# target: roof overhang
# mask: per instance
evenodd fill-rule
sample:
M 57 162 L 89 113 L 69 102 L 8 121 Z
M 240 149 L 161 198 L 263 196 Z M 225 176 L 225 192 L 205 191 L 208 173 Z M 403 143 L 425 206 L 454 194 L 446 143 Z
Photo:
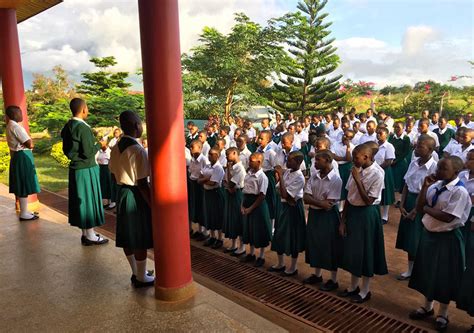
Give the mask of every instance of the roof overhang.
M 28 19 L 56 5 L 62 2 L 62 0 L 0 0 L 0 8 L 11 8 L 16 9 L 17 17 L 17 22 L 19 23 Z

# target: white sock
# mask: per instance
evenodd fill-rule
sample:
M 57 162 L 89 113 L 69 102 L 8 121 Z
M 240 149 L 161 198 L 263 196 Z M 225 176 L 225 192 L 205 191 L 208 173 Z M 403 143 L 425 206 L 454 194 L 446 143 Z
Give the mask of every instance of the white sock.
M 261 247 L 263 248 L 260 248 L 259 257 L 260 259 L 264 259 L 265 255 L 265 248 Z
M 356 275 L 351 275 L 351 285 L 349 291 L 350 292 L 351 292 L 357 289 L 357 288 L 359 284 L 359 279 L 360 281 L 359 277 L 355 276 Z
M 321 277 L 322 275 L 322 269 L 320 268 L 315 268 L 315 274 L 317 277 Z
M 91 229 L 86 229 L 86 235 L 87 239 L 91 240 L 92 241 L 97 241 L 98 239 L 98 238 L 94 230 L 94 228 L 89 228 Z
M 222 241 L 224 240 L 222 231 L 221 230 L 217 231 L 218 239 L 218 240 Z
M 235 239 L 230 240 L 232 241 L 232 243 L 230 247 L 226 249 L 231 250 L 236 249 L 236 246 L 237 240 Z
M 434 305 L 434 301 L 429 301 L 429 300 L 425 298 L 425 303 L 424 307 L 426 310 L 427 311 L 431 311 L 433 309 Z
M 291 264 L 290 268 L 285 271 L 288 273 L 292 273 L 297 270 L 297 262 L 298 258 L 291 258 Z
M 250 255 L 255 255 L 255 246 L 251 245 L 250 248 Z
M 126 256 L 131 268 L 132 272 L 132 274 L 136 276 L 137 274 L 137 266 L 135 257 L 133 254 L 131 255 Z
M 275 226 L 274 228 L 275 224 L 275 219 L 273 219 L 271 220 L 272 224 L 272 235 L 274 235 L 275 231 Z
M 111 208 L 115 208 L 116 207 L 116 203 L 114 202 L 110 202 L 108 207 Z
M 143 282 L 149 282 L 154 281 L 154 277 L 153 276 L 149 276 L 147 275 L 146 264 L 146 259 L 141 261 L 136 260 L 137 272 L 136 276 L 138 281 Z
M 238 254 L 244 253 L 245 251 L 245 244 L 243 242 L 242 237 L 239 236 L 239 240 L 240 246 L 236 252 Z
M 339 212 L 342 212 L 344 208 L 345 200 L 341 200 L 338 204 L 339 210 Z
M 284 266 L 284 256 L 282 255 L 277 255 L 278 260 L 278 264 L 276 265 L 271 266 L 274 268 L 280 268 Z
M 370 290 L 369 291 L 370 278 L 365 276 L 363 276 L 362 279 L 362 287 L 360 290 L 359 295 L 363 298 L 365 298 L 369 292 Z
M 204 227 L 202 227 L 202 232 L 205 236 L 209 236 L 210 232 Z
M 408 261 L 408 271 L 401 274 L 401 276 L 406 277 L 410 277 L 412 273 L 414 262 L 415 261 Z
M 447 304 L 439 303 L 439 307 L 438 314 L 439 316 L 443 316 L 444 318 L 448 318 L 448 311 L 449 303 Z
M 331 280 L 335 283 L 337 283 L 337 270 L 335 271 L 331 271 Z
M 22 198 L 19 198 L 20 208 L 20 218 L 27 219 L 29 219 L 33 217 L 35 215 L 29 212 L 28 211 L 28 198 L 26 197 Z
M 382 208 L 382 219 L 388 221 L 389 213 L 389 207 L 391 206 L 387 205 L 381 206 Z

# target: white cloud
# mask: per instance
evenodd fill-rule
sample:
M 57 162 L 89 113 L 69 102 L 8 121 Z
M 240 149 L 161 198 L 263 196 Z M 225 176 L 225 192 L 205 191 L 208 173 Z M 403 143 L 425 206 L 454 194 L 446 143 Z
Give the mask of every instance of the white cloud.
M 412 26 L 407 29 L 404 35 L 403 40 L 403 49 L 405 53 L 409 55 L 414 56 L 423 51 L 428 43 L 433 41 L 437 39 L 438 35 L 436 31 L 432 27 L 426 26 Z

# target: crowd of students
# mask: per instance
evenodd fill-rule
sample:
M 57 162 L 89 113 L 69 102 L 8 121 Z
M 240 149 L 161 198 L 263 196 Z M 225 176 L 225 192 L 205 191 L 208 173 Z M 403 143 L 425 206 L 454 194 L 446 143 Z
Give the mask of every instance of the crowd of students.
M 307 116 L 298 121 L 291 112 L 285 121 L 277 114 L 275 121 L 264 119 L 258 132 L 248 120 L 230 118 L 226 126 L 213 117 L 201 132 L 192 122 L 188 123 L 185 152 L 188 175 L 189 224 L 191 238 L 217 250 L 224 246 L 224 236 L 232 241 L 224 251 L 246 263 L 261 267 L 265 264 L 265 252 L 268 247 L 277 254 L 279 260 L 267 269 L 288 276 L 297 275 L 297 259 L 303 251 L 306 263 L 315 269 L 313 274 L 303 280 L 308 284 L 320 284 L 320 289 L 327 292 L 339 290 L 338 269 L 351 273 L 351 282 L 337 293 L 358 304 L 371 299 L 370 282 L 374 275 L 388 274 L 385 254 L 383 225 L 389 222 L 388 208 L 394 204 L 400 209 L 401 217 L 399 224 L 396 247 L 408 253 L 408 270 L 398 275 L 398 280 L 409 280 L 409 286 L 424 295 L 425 303 L 409 315 L 416 320 L 434 315 L 433 301 L 440 303 L 436 319 L 436 329 L 443 332 L 448 326 L 448 306 L 451 301 L 474 317 L 474 242 L 471 206 L 474 195 L 474 175 L 473 124 L 470 113 L 464 118 L 455 118 L 455 128 L 444 118 L 424 111 L 417 121 L 407 114 L 405 122 L 396 122 L 381 111 L 375 119 L 372 108 L 357 116 L 353 108 L 347 115 L 341 109 L 332 114 Z M 104 209 L 115 209 L 117 215 L 116 246 L 122 248 L 132 270 L 131 283 L 138 288 L 154 285 L 154 275 L 146 269 L 146 251 L 153 247 L 150 205 L 149 166 L 145 140 L 141 140 L 143 129 L 141 119 L 132 111 L 122 112 L 119 118 L 121 129 L 114 132 L 112 140 L 97 139 L 86 121 L 89 113 L 85 100 L 74 98 L 70 104 L 72 116 L 61 132 L 64 153 L 69 159 L 69 223 L 82 230 L 81 243 L 85 246 L 107 244 L 107 240 L 93 229 L 104 224 Z M 20 199 L 20 221 L 38 220 L 38 213 L 28 211 L 28 195 L 40 192 L 32 154 L 33 142 L 23 127 L 20 107 L 6 107 L 8 144 L 12 153 L 9 190 Z M 395 202 L 395 192 L 401 192 L 400 202 Z M 324 282 L 322 270 L 329 272 Z
M 396 205 L 401 214 L 395 247 L 408 253 L 408 269 L 398 275 L 397 280 L 409 280 L 409 287 L 418 291 L 425 297 L 424 303 L 408 315 L 416 321 L 434 315 L 434 300 L 440 304 L 434 327 L 441 332 L 448 327 L 448 306 L 451 301 L 474 317 L 474 244 L 471 207 L 474 196 L 474 125 L 469 114 L 456 118 L 453 127 L 445 117 L 424 110 L 418 120 L 407 114 L 405 122 L 396 122 L 384 112 L 379 112 L 376 119 L 371 108 L 357 116 L 354 109 L 347 113 L 340 109 L 330 115 L 311 115 L 298 120 L 291 112 L 285 121 L 278 113 L 275 120 L 263 119 L 257 131 L 249 120 L 229 118 L 225 126 L 216 118 L 211 118 L 202 131 L 192 122 L 187 123 L 188 131 L 185 150 L 188 173 L 188 191 L 190 236 L 216 250 L 223 247 L 225 237 L 231 240 L 231 245 L 223 251 L 258 268 L 265 264 L 265 250 L 269 248 L 277 254 L 278 261 L 267 269 L 289 277 L 298 274 L 297 259 L 303 251 L 306 263 L 314 268 L 314 273 L 302 281 L 308 284 L 319 284 L 322 291 L 339 290 L 338 268 L 351 273 L 351 283 L 337 294 L 359 304 L 371 300 L 370 282 L 374 275 L 388 274 L 385 254 L 383 225 L 389 223 L 389 206 Z M 322 270 L 329 272 L 324 282 Z M 396 192 L 400 193 L 400 200 L 396 201 Z

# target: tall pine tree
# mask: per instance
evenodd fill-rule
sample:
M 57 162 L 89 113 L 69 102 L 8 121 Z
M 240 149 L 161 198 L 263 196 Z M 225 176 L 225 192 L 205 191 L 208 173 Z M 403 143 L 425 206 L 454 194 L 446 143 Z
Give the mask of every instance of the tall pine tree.
M 328 15 L 322 12 L 329 0 L 301 0 L 297 7 L 299 11 L 287 14 L 273 22 L 286 37 L 289 55 L 286 60 L 286 64 L 278 74 L 278 80 L 274 85 L 274 105 L 276 109 L 285 113 L 294 112 L 299 112 L 303 115 L 308 112 L 317 112 L 329 110 L 337 105 L 337 101 L 340 97 L 339 89 L 340 85 L 339 81 L 342 75 L 328 77 L 338 66 L 340 62 L 339 58 L 336 54 L 336 49 L 332 44 L 335 38 L 329 38 L 331 22 L 324 22 Z

